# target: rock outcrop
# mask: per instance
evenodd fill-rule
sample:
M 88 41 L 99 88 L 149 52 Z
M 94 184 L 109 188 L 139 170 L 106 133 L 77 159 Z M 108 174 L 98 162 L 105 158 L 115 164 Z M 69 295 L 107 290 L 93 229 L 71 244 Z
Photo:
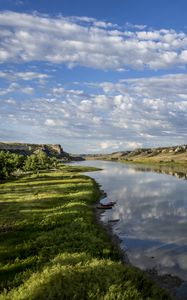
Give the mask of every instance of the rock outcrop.
M 0 142 L 0 152 L 1 150 L 8 151 L 14 153 L 23 154 L 21 155 L 27 156 L 25 155 L 30 155 L 39 151 L 39 150 L 44 152 L 50 157 L 54 157 L 68 161 L 75 160 L 82 160 L 84 159 L 78 156 L 73 156 L 68 153 L 64 151 L 60 144 L 41 144 L 13 143 Z

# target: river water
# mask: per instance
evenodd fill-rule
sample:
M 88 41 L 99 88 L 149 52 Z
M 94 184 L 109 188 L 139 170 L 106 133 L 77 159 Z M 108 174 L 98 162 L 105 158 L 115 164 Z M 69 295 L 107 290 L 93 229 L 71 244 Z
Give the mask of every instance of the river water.
M 141 269 L 155 269 L 160 275 L 165 274 L 171 274 L 177 276 L 186 281 L 187 281 L 187 181 L 183 175 L 181 180 L 176 177 L 151 171 L 149 167 L 134 165 L 123 164 L 118 162 L 96 161 L 83 161 L 75 164 L 98 167 L 104 170 L 88 173 L 88 175 L 95 179 L 102 187 L 101 187 L 107 194 L 107 198 L 102 200 L 103 202 L 112 201 L 118 201 L 112 209 L 104 211 L 101 217 L 103 222 L 112 222 L 113 232 L 121 239 L 121 247 L 126 253 L 131 263 Z

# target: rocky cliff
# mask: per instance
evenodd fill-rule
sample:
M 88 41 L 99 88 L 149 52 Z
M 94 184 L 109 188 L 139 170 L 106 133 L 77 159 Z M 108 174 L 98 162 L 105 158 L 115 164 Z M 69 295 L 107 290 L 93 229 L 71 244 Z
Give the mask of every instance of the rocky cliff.
M 64 151 L 60 144 L 37 144 L 17 143 L 12 143 L 0 142 L 0 150 L 9 151 L 15 153 L 21 154 L 27 156 L 25 155 L 30 155 L 40 150 L 46 153 L 48 156 L 53 157 L 54 157 L 68 161 L 75 160 L 82 160 L 82 158 L 78 156 L 79 157 L 72 156 L 68 153 Z

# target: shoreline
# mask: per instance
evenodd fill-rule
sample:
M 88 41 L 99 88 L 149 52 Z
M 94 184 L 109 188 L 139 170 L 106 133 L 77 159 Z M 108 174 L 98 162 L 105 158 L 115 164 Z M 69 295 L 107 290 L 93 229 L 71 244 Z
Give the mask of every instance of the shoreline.
M 178 277 L 171 274 L 169 274 L 159 275 L 155 269 L 144 270 L 140 269 L 132 264 L 131 264 L 127 254 L 126 251 L 123 250 L 120 245 L 121 243 L 121 239 L 114 233 L 113 232 L 113 227 L 112 222 L 110 222 L 106 223 L 102 222 L 101 217 L 105 212 L 105 210 L 101 211 L 102 210 L 97 209 L 97 205 L 99 204 L 102 199 L 102 193 L 107 196 L 107 194 L 105 191 L 101 190 L 101 196 L 98 204 L 97 202 L 94 206 L 95 220 L 102 228 L 105 231 L 111 242 L 117 249 L 119 253 L 120 258 L 123 265 L 126 265 L 133 268 L 136 268 L 145 274 L 159 287 L 163 289 L 175 300 L 186 300 L 186 295 L 182 296 L 182 291 L 179 290 L 183 288 L 183 284 L 187 286 L 187 282 Z M 100 190 L 100 185 L 96 182 L 97 185 Z
M 116 238 L 112 239 L 97 220 L 94 210 L 102 194 L 99 184 L 89 176 L 81 175 L 85 168 L 62 166 L 61 170 L 51 171 L 47 170 L 34 175 L 28 174 L 14 181 L 6 182 L 2 186 L 2 202 L 6 204 L 2 206 L 3 222 L 9 226 L 3 232 L 2 246 L 7 250 L 2 258 L 2 262 L 5 267 L 1 284 L 1 290 L 0 299 L 5 300 L 15 299 L 19 300 L 20 296 L 25 299 L 82 299 L 107 300 L 118 299 L 144 299 L 161 300 L 172 299 L 166 290 L 162 289 L 148 276 L 137 268 L 122 262 L 122 252 L 117 247 L 120 243 Z M 11 208 L 12 218 L 9 224 L 6 218 L 9 214 Z M 22 212 L 18 221 L 17 220 L 17 212 Z M 26 265 L 29 258 L 30 266 Z M 11 199 L 15 201 L 13 207 Z M 15 244 L 21 246 L 16 249 Z M 14 267 L 15 273 L 11 272 Z M 19 275 L 19 282 L 16 281 Z

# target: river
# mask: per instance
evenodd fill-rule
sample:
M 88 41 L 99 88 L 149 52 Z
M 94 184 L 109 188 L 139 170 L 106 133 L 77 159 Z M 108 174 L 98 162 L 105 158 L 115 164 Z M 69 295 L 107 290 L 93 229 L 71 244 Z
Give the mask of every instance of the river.
M 137 165 L 130 165 L 117 162 L 97 161 L 83 161 L 75 164 L 91 166 L 102 168 L 102 171 L 93 172 L 88 174 L 98 182 L 103 190 L 107 193 L 107 198 L 102 200 L 103 202 L 112 201 L 117 201 L 116 205 L 110 210 L 104 211 L 101 217 L 103 222 L 111 222 L 113 231 L 121 240 L 121 247 L 126 253 L 131 263 L 141 269 L 155 269 L 160 275 L 165 274 L 169 274 L 177 276 L 186 281 L 187 281 L 187 182 L 184 175 L 182 179 L 172 176 L 155 172 L 148 167 Z

